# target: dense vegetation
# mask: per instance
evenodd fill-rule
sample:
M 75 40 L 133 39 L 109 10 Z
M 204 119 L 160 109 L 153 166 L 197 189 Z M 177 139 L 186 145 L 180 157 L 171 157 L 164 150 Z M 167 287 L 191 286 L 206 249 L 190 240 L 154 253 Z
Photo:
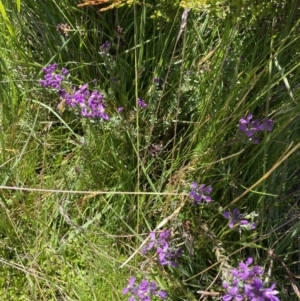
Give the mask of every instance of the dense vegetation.
M 300 62 L 299 17 L 300 1 L 196 0 L 83 1 L 84 5 L 72 0 L 26 1 L 2 0 L 0 4 L 1 37 L 0 66 L 0 143 L 1 147 L 0 176 L 0 292 L 1 300 L 171 300 L 245 300 L 258 301 L 299 300 L 300 248 L 299 232 L 300 152 Z

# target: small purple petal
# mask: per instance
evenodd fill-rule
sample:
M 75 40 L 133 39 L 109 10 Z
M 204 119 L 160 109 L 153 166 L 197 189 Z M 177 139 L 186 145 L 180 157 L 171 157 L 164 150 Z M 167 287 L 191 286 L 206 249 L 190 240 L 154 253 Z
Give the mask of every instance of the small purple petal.
M 198 184 L 195 182 L 193 182 L 191 186 L 191 189 L 194 190 L 198 187 Z
M 144 100 L 138 98 L 137 100 L 138 104 L 139 107 L 142 108 L 146 108 L 147 106 L 147 105 Z
M 240 221 L 241 225 L 246 225 L 250 223 L 246 220 L 242 220 Z
M 129 285 L 131 288 L 134 284 L 136 280 L 136 277 L 131 277 L 129 281 Z
M 162 299 L 168 298 L 167 297 L 167 292 L 162 290 L 158 292 L 157 295 Z
M 62 75 L 66 76 L 69 72 L 66 68 L 62 68 L 61 72 L 62 74 Z
M 254 258 L 250 257 L 246 260 L 246 265 L 248 266 L 252 264 L 253 263 L 253 259 Z
M 243 118 L 239 120 L 240 124 L 244 126 L 247 124 L 248 124 L 248 120 L 247 120 Z
M 222 300 L 225 301 L 230 301 L 234 298 L 230 295 L 228 294 L 224 296 L 223 295 Z
M 256 224 L 252 222 L 251 224 L 250 222 L 250 227 L 252 230 L 256 229 Z
M 226 212 L 223 212 L 223 216 L 227 219 L 230 219 L 230 213 L 228 211 L 224 211 Z
M 211 197 L 207 196 L 203 196 L 203 199 L 207 202 L 211 202 L 212 201 Z

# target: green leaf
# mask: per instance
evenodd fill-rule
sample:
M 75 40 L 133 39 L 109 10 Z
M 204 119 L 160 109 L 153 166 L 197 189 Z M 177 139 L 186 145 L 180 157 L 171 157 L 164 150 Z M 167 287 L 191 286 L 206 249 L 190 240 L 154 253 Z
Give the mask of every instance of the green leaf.
M 21 1 L 20 0 L 16 0 L 17 7 L 18 13 L 20 13 L 21 5 Z
M 9 32 L 12 37 L 15 37 L 15 33 L 10 21 L 8 17 L 4 6 L 1 0 L 0 2 L 0 12 L 9 31 Z

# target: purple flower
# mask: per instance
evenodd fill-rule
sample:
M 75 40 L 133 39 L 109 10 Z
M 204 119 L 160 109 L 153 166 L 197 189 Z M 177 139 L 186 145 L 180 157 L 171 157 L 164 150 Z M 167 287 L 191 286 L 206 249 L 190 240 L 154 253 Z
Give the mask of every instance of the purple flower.
M 248 137 L 252 137 L 254 134 L 255 133 L 259 131 L 259 125 L 258 120 L 254 120 L 252 121 L 250 120 L 254 117 L 253 116 L 252 114 L 248 114 L 245 118 L 241 118 L 239 122 L 240 122 L 239 129 L 245 133 Z
M 110 44 L 107 40 L 102 46 L 99 47 L 102 49 L 106 49 L 110 48 Z
M 124 107 L 119 107 L 118 109 L 117 107 L 117 112 L 120 113 L 124 110 Z
M 46 73 L 44 80 L 40 80 L 41 85 L 47 88 L 52 88 L 56 90 L 61 100 L 59 106 L 63 102 L 72 108 L 77 108 L 80 110 L 82 117 L 93 118 L 100 118 L 105 120 L 109 120 L 109 116 L 105 113 L 104 100 L 104 95 L 95 89 L 92 93 L 88 90 L 88 85 L 87 83 L 81 86 L 77 89 L 74 87 L 67 89 L 64 88 L 63 81 L 69 72 L 66 68 L 62 68 L 61 74 L 57 74 L 57 64 L 55 63 L 42 69 L 44 73 Z
M 208 203 L 212 201 L 211 197 L 209 196 L 212 192 L 212 188 L 211 186 L 207 186 L 204 184 L 199 185 L 195 182 L 191 185 L 191 189 L 190 196 L 194 201 L 195 204 L 199 204 L 202 200 Z
M 46 67 L 43 67 L 42 70 L 45 74 L 44 80 L 41 80 L 39 81 L 42 86 L 46 88 L 52 88 L 59 91 L 61 88 L 64 77 L 68 74 L 68 70 L 64 68 L 63 69 L 61 73 L 62 74 L 57 74 L 56 71 L 58 65 L 55 63 L 53 64 L 51 66 L 51 64 Z
M 134 286 L 136 278 L 135 277 L 131 277 L 129 280 L 129 282 L 128 286 L 123 289 L 122 294 L 125 294 L 129 292 Z
M 157 284 L 155 282 L 151 282 L 149 285 L 149 292 L 152 294 L 156 294 L 157 292 Z
M 151 296 L 156 296 L 160 298 L 160 299 L 164 299 L 167 297 L 167 293 L 164 291 L 158 291 L 157 283 L 153 282 L 149 282 L 147 279 L 143 279 L 140 283 L 140 284 L 136 283 L 136 279 L 137 278 L 134 277 L 130 278 L 128 286 L 123 289 L 122 294 L 124 295 L 130 293 L 131 293 L 132 296 L 127 300 L 130 301 L 134 301 L 132 300 L 139 301 L 151 301 Z
M 65 76 L 69 74 L 69 72 L 66 68 L 62 68 L 61 73 L 61 74 Z
M 228 292 L 222 297 L 223 301 L 240 301 L 244 300 L 257 301 L 280 301 L 277 296 L 278 292 L 274 290 L 276 284 L 274 284 L 269 288 L 265 288 L 263 282 L 261 278 L 264 272 L 261 266 L 253 266 L 251 269 L 250 265 L 253 263 L 253 259 L 250 257 L 245 262 L 241 262 L 238 268 L 232 269 L 231 274 L 231 284 L 227 282 L 223 282 L 223 288 Z
M 163 230 L 159 235 L 159 237 L 160 241 L 164 241 L 168 239 L 171 235 L 171 231 L 167 229 Z
M 274 123 L 272 119 L 268 119 L 267 118 L 263 119 L 263 125 L 264 129 L 268 131 L 269 132 L 271 132 L 273 129 L 273 123 Z
M 264 285 L 261 279 L 255 278 L 254 278 L 250 284 L 245 284 L 244 291 L 245 295 L 252 301 L 259 301 L 263 300 L 270 301 L 279 301 L 279 298 L 275 295 L 279 293 L 273 289 L 276 287 L 274 283 L 270 288 L 264 288 Z
M 179 248 L 175 250 L 170 245 L 171 234 L 170 230 L 165 229 L 160 233 L 158 238 L 156 238 L 156 233 L 151 231 L 150 236 L 150 243 L 146 246 L 143 248 L 142 253 L 143 255 L 154 248 L 155 248 L 158 255 L 159 262 L 163 265 L 169 265 L 174 267 L 178 266 L 176 260 L 180 257 L 182 256 L 182 250 L 183 249 Z
M 51 74 L 51 73 L 55 72 L 58 66 L 58 64 L 56 63 L 51 64 L 53 65 L 49 64 L 47 67 L 43 67 L 42 70 L 43 72 L 47 74 Z
M 229 220 L 229 228 L 233 228 L 235 225 L 242 226 L 246 226 L 251 229 L 255 229 L 256 227 L 254 223 L 249 223 L 249 221 L 245 219 L 243 219 L 244 217 L 244 215 L 239 213 L 239 209 L 235 208 L 232 213 L 225 211 L 223 214 L 224 217 Z
M 160 291 L 158 291 L 157 296 L 158 296 L 162 299 L 166 299 L 167 297 L 167 292 L 162 290 Z
M 110 44 L 107 40 L 103 45 L 100 46 L 100 50 L 101 50 L 100 54 L 103 55 L 107 54 L 110 48 Z
M 177 249 L 177 251 L 174 251 L 167 246 L 163 249 L 157 249 L 157 253 L 159 254 L 159 259 L 161 264 L 164 265 L 168 265 L 173 267 L 177 267 L 178 264 L 177 263 L 175 260 L 180 257 L 182 256 L 182 249 L 180 248 Z
M 255 144 L 259 143 L 259 139 L 257 135 L 258 132 L 266 130 L 270 132 L 273 130 L 273 120 L 271 119 L 266 119 L 268 118 L 263 119 L 262 124 L 261 122 L 260 124 L 258 120 L 252 120 L 253 116 L 252 114 L 248 114 L 245 118 L 241 118 L 239 122 L 239 129 L 246 134 L 247 137 L 251 139 L 254 144 Z
M 235 269 L 232 271 L 232 275 L 245 281 L 254 277 L 260 276 L 263 275 L 264 271 L 260 266 L 255 266 L 250 269 L 249 270 L 249 266 L 253 263 L 253 258 L 249 257 L 244 264 L 244 262 L 241 262 L 239 265 L 239 269 Z
M 240 301 L 244 300 L 244 298 L 240 293 L 239 295 L 239 290 L 237 286 L 234 286 L 228 289 L 228 293 L 224 296 L 222 297 L 223 301 L 232 301 L 230 300 Z
M 253 260 L 250 256 L 246 261 L 245 263 L 243 262 L 240 263 L 238 268 L 235 268 L 231 270 L 232 277 L 233 281 L 233 285 L 236 285 L 240 280 L 245 281 L 245 282 L 254 277 L 260 276 L 263 275 L 264 271 L 260 266 L 255 266 L 251 268 L 248 267 L 253 263 Z
M 138 104 L 139 107 L 144 109 L 145 107 L 146 109 L 147 105 L 143 99 L 142 101 L 139 97 L 137 100 Z

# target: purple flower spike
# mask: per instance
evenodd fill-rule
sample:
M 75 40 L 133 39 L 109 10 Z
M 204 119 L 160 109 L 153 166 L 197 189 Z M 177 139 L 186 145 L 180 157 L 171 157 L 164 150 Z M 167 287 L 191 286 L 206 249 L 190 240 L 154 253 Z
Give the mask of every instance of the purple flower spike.
M 271 285 L 269 288 L 265 288 L 262 279 L 261 279 L 264 272 L 261 266 L 257 266 L 249 267 L 253 263 L 253 259 L 250 256 L 245 263 L 243 262 L 240 263 L 238 268 L 232 269 L 231 273 L 232 277 L 231 277 L 230 281 L 223 282 L 223 287 L 226 291 L 225 295 L 222 298 L 223 301 L 241 301 L 245 300 L 256 301 L 280 301 L 277 296 L 278 292 L 274 290 L 275 284 Z
M 170 230 L 165 229 L 161 232 L 157 238 L 156 237 L 156 233 L 151 231 L 150 236 L 150 243 L 146 246 L 143 248 L 142 253 L 144 255 L 149 251 L 153 249 L 154 247 L 156 250 L 156 254 L 158 255 L 158 259 L 161 265 L 168 265 L 174 267 L 178 266 L 177 265 L 177 259 L 182 256 L 182 250 L 181 248 L 175 249 L 171 247 L 171 234 Z
M 132 277 L 129 281 L 129 285 L 125 288 L 123 289 L 122 294 L 132 293 L 131 294 L 132 296 L 127 300 L 130 301 L 151 301 L 151 296 L 156 296 L 160 298 L 160 299 L 164 299 L 167 297 L 167 293 L 164 291 L 158 291 L 157 283 L 153 282 L 149 282 L 147 279 L 143 279 L 139 284 L 135 282 L 135 277 Z
M 77 89 L 69 85 L 69 89 L 65 89 L 65 84 L 62 83 L 66 78 L 69 72 L 66 68 L 62 68 L 61 73 L 58 73 L 57 68 L 57 64 L 55 63 L 42 69 L 45 74 L 44 80 L 40 80 L 40 83 L 43 87 L 57 90 L 58 95 L 61 101 L 59 105 L 64 101 L 65 104 L 73 109 L 76 109 L 81 112 L 81 116 L 89 118 L 100 118 L 105 120 L 109 120 L 109 116 L 105 113 L 104 98 L 103 94 L 96 90 L 91 93 L 88 89 L 88 85 L 87 83 L 81 86 Z
M 203 184 L 199 185 L 195 182 L 191 185 L 191 189 L 190 196 L 194 201 L 195 204 L 199 204 L 202 200 L 208 203 L 212 201 L 211 197 L 209 196 L 212 192 L 212 188 L 211 186 L 207 186 Z
M 268 118 L 263 119 L 262 124 L 261 122 L 260 124 L 258 120 L 252 120 L 253 116 L 252 114 L 248 114 L 245 118 L 241 118 L 239 122 L 239 129 L 246 134 L 247 137 L 251 139 L 251 140 L 254 144 L 258 144 L 259 142 L 259 138 L 257 137 L 257 133 L 261 131 L 268 130 L 266 131 L 271 132 L 273 129 L 273 120 L 271 119 L 266 119 Z
M 103 55 L 104 55 L 108 53 L 110 49 L 110 44 L 107 40 L 103 45 L 100 46 L 100 50 L 101 50 L 100 54 Z
M 137 100 L 138 104 L 139 107 L 143 109 L 147 107 L 147 105 L 143 99 L 142 101 L 139 97 Z
M 246 284 L 244 290 L 246 296 L 250 298 L 250 300 L 255 300 L 261 301 L 259 300 L 274 301 L 279 301 L 279 298 L 275 295 L 279 293 L 273 289 L 275 288 L 275 284 L 274 284 L 269 288 L 265 288 L 263 287 L 264 285 L 261 279 L 255 278 L 254 277 L 251 284 Z
M 101 46 L 99 47 L 102 49 L 108 49 L 110 47 L 110 43 L 107 41 Z
M 46 88 L 50 88 L 54 89 L 58 91 L 61 90 L 61 86 L 65 75 L 66 75 L 67 69 L 63 68 L 63 72 L 61 74 L 57 74 L 56 71 L 57 67 L 58 67 L 57 63 L 55 63 L 51 65 L 51 64 L 46 67 L 42 68 L 42 70 L 45 74 L 44 80 L 41 80 L 39 81 L 42 86 Z

